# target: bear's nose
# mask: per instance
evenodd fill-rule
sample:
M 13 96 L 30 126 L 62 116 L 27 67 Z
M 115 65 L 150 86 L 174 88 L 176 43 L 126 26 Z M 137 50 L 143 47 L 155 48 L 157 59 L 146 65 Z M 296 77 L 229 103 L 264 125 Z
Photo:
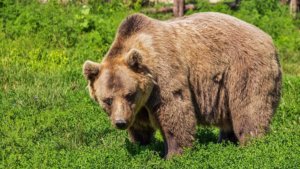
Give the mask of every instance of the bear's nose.
M 127 125 L 127 122 L 124 120 L 116 120 L 115 124 L 118 129 L 126 129 Z

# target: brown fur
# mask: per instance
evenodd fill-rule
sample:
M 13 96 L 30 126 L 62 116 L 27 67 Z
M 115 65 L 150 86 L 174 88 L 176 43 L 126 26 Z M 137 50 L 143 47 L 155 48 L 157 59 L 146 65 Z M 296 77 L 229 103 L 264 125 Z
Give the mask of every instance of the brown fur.
M 254 26 L 227 15 L 207 12 L 167 21 L 158 21 L 139 14 L 128 17 L 121 25 L 115 40 L 101 64 L 88 62 L 84 65 L 85 75 L 89 81 L 90 95 L 97 100 L 108 113 L 113 123 L 117 123 L 116 119 L 120 118 L 126 121 L 126 127 L 133 142 L 139 142 L 143 144 L 149 143 L 155 130 L 159 129 L 164 137 L 165 143 L 166 156 L 170 157 L 175 154 L 180 154 L 184 147 L 192 146 L 195 134 L 196 124 L 213 125 L 220 128 L 220 134 L 219 141 L 225 140 L 238 141 L 243 145 L 251 138 L 262 136 L 268 131 L 271 119 L 279 102 L 281 86 L 281 71 L 276 50 L 270 36 Z M 128 93 L 135 93 L 132 100 L 128 99 Z M 103 103 L 113 101 L 110 106 Z M 98 72 L 97 77 L 94 72 Z

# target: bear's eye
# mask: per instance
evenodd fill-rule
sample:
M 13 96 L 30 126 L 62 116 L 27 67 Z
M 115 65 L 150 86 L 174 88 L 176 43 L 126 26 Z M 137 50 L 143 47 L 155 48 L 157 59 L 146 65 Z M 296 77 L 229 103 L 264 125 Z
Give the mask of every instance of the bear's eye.
M 113 101 L 113 99 L 111 98 L 107 98 L 103 100 L 103 101 L 106 105 L 111 106 Z
M 137 93 L 132 92 L 134 93 L 129 93 L 125 96 L 126 100 L 130 102 L 134 101 L 136 94 Z

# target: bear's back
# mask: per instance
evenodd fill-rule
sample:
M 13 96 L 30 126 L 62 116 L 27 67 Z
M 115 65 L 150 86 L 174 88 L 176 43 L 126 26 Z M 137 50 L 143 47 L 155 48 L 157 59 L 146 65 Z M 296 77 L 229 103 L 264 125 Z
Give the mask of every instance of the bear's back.
M 275 47 L 270 36 L 258 28 L 234 17 L 224 14 L 213 12 L 203 12 L 184 17 L 165 21 L 160 21 L 151 19 L 152 24 L 149 25 L 142 33 L 151 34 L 153 42 L 153 50 L 157 54 L 152 58 L 161 62 L 163 59 L 166 63 L 170 63 L 173 65 L 181 65 L 183 64 L 196 72 L 203 72 L 207 71 L 221 69 L 234 65 L 240 66 L 241 63 L 245 69 L 250 68 L 255 65 L 263 65 L 265 66 L 264 70 L 273 69 L 274 67 L 278 67 L 278 60 Z
M 199 51 L 209 52 L 213 55 L 219 55 L 215 57 L 228 57 L 229 60 L 234 59 L 237 57 L 247 57 L 253 59 L 262 54 L 271 56 L 272 57 L 275 50 L 271 37 L 267 34 L 258 28 L 234 17 L 224 14 L 213 12 L 207 12 L 203 13 L 199 13 L 177 19 L 166 21 L 165 22 L 166 27 L 176 33 L 174 44 L 183 42 L 180 48 L 192 51 Z M 267 59 L 276 59 L 274 58 L 264 58 Z

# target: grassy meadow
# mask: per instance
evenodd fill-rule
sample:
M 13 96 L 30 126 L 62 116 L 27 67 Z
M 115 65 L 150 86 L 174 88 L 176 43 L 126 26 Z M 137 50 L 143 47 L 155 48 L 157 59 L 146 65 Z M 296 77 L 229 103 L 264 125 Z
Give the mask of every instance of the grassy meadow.
M 240 147 L 230 143 L 217 144 L 218 129 L 198 127 L 197 138 L 194 147 L 187 149 L 183 155 L 169 160 L 164 160 L 161 156 L 163 152 L 163 143 L 161 135 L 157 131 L 155 142 L 147 146 L 134 145 L 129 142 L 126 132 L 114 129 L 111 125 L 107 116 L 88 95 L 87 84 L 82 75 L 82 65 L 86 59 L 101 61 L 102 56 L 107 52 L 119 24 L 128 14 L 144 10 L 138 3 L 130 6 L 114 0 L 109 3 L 97 0 L 91 0 L 87 6 L 76 2 L 65 5 L 54 3 L 40 4 L 29 0 L 21 1 L 1 0 L 0 5 L 0 168 L 299 168 L 300 162 L 300 20 L 294 19 L 290 16 L 288 8 L 280 5 L 276 0 L 243 0 L 239 10 L 231 11 L 225 4 L 211 5 L 203 0 L 194 1 L 198 9 L 194 11 L 188 11 L 187 15 L 195 12 L 208 11 L 217 11 L 236 16 L 259 27 L 271 35 L 278 49 L 283 70 L 283 87 L 281 103 L 273 119 L 270 133 L 263 138 L 255 140 L 245 147 Z M 159 19 L 171 18 L 170 14 L 148 14 Z

